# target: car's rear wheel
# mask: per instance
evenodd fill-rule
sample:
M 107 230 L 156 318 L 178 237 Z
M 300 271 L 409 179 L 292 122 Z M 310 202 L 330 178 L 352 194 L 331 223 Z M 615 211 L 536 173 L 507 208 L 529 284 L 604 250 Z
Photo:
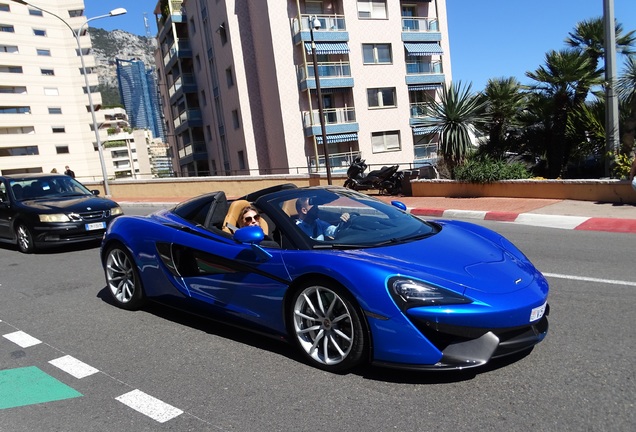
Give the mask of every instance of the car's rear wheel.
M 27 226 L 23 223 L 19 223 L 15 230 L 17 242 L 18 249 L 23 253 L 31 253 L 35 251 L 33 236 L 31 232 Z
M 332 372 L 340 372 L 350 369 L 364 361 L 368 342 L 360 314 L 349 294 L 343 289 L 333 286 L 310 285 L 298 290 L 293 296 L 289 319 L 290 327 L 290 335 L 301 351 L 314 366 Z
M 116 304 L 123 309 L 132 310 L 138 309 L 145 303 L 145 297 L 140 277 L 136 266 L 129 252 L 125 249 L 123 245 L 113 245 L 106 251 L 105 266 L 105 273 L 108 291 Z

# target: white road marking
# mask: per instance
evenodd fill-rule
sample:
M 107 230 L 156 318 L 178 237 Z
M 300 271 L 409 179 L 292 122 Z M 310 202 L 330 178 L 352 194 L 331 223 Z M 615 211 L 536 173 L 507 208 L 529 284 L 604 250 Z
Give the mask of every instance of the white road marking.
M 633 282 L 617 280 L 602 279 L 596 278 L 584 277 L 569 275 L 558 274 L 550 273 L 544 273 L 542 272 L 544 276 L 565 279 L 576 280 L 601 283 L 617 285 L 636 286 L 636 282 Z
M 68 355 L 49 361 L 49 363 L 68 373 L 76 378 L 80 379 L 91 375 L 99 372 L 99 370 L 69 355 Z
M 137 389 L 114 398 L 131 408 L 153 419 L 158 422 L 163 423 L 176 417 L 183 413 L 183 411 L 174 407 L 139 390 Z
M 4 335 L 2 336 L 13 342 L 23 348 L 30 347 L 41 343 L 41 341 L 33 337 L 22 331 L 18 331 Z

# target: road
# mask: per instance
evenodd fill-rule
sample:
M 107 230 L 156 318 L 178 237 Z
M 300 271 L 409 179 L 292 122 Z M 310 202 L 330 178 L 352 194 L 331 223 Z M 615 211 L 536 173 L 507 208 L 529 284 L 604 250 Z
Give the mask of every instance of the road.
M 105 284 L 96 245 L 25 255 L 0 245 L 0 372 L 0 431 L 302 431 L 325 430 L 370 431 L 475 431 L 496 430 L 519 431 L 631 431 L 636 429 L 636 389 L 633 314 L 636 307 L 636 269 L 632 255 L 636 236 L 625 234 L 561 230 L 483 221 L 479 223 L 501 232 L 522 249 L 549 279 L 551 312 L 549 336 L 528 355 L 495 364 L 483 370 L 446 373 L 416 373 L 369 367 L 344 375 L 330 374 L 305 365 L 295 351 L 283 343 L 157 306 L 131 313 L 112 306 L 104 295 Z M 89 375 L 77 378 L 48 362 L 69 358 L 91 367 Z M 148 400 L 136 399 L 164 413 L 155 418 L 132 409 L 124 401 L 141 395 Z M 8 409 L 1 406 L 26 387 L 36 389 Z M 31 336 L 42 343 L 23 347 L 6 337 Z M 124 208 L 126 214 L 152 212 L 152 207 Z M 54 395 L 48 394 L 42 382 L 53 379 Z M 37 394 L 43 401 L 35 405 L 30 398 Z M 25 372 L 19 382 L 15 371 Z

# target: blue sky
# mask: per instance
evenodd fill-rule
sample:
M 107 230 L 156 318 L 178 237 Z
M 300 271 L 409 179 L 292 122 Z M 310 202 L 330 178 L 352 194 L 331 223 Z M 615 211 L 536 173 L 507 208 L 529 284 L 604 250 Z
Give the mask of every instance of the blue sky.
M 565 47 L 564 40 L 579 21 L 603 16 L 603 0 L 535 0 L 531 1 L 511 0 L 446 0 L 447 6 L 453 80 L 472 84 L 474 92 L 483 90 L 489 78 L 514 76 L 522 83 L 530 83 L 524 72 L 535 70 L 544 63 L 546 53 L 551 50 L 558 50 Z M 154 12 L 157 0 L 85 0 L 85 13 L 89 17 L 105 14 L 119 6 L 128 9 L 127 15 L 101 19 L 90 24 L 107 30 L 120 29 L 139 35 L 145 35 L 144 12 L 146 12 L 151 36 L 157 34 Z M 626 31 L 636 30 L 636 0 L 614 0 L 615 17 Z M 617 66 L 621 71 L 624 59 L 618 55 Z

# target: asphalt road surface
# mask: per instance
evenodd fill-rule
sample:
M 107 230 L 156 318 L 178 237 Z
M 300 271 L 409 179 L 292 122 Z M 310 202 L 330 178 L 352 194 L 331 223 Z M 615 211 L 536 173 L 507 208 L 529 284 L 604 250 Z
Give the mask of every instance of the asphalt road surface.
M 550 229 L 491 222 L 479 222 L 504 234 L 529 256 L 550 281 L 550 330 L 546 340 L 528 354 L 478 370 L 448 373 L 397 371 L 368 366 L 344 375 L 331 374 L 309 367 L 287 344 L 155 305 L 133 313 L 112 306 L 105 295 L 105 283 L 96 245 L 59 249 L 27 256 L 0 244 L 0 431 L 329 431 L 488 431 L 636 431 L 635 333 L 632 321 L 636 307 L 636 270 L 633 256 L 635 235 Z M 152 212 L 152 207 L 127 207 L 126 214 Z

